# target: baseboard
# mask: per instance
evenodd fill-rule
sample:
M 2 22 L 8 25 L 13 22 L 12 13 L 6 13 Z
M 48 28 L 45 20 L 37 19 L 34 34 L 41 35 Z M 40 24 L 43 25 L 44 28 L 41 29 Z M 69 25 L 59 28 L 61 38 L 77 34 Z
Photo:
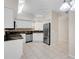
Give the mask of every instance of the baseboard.
M 38 43 L 39 43 L 44 41 L 32 41 Z

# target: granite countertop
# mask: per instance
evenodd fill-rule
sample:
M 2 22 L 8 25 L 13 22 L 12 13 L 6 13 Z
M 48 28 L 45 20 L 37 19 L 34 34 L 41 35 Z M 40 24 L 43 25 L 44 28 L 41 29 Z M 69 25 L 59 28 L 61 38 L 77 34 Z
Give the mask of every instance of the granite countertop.
M 43 31 L 41 30 L 35 30 L 32 28 L 16 28 L 18 29 L 14 29 L 8 30 L 10 29 L 5 30 L 5 32 L 4 41 L 15 40 L 19 39 L 23 39 L 23 37 L 19 34 L 24 33 L 27 35 L 27 34 L 38 33 L 43 33 Z
M 32 28 L 15 28 L 17 29 L 8 30 L 8 29 L 4 31 L 7 32 L 19 32 L 30 31 L 34 31 L 34 29 Z
M 18 32 L 23 33 L 30 33 L 31 32 L 36 33 L 40 33 L 44 31 L 42 30 L 35 30 L 32 28 L 15 28 L 17 29 L 9 30 L 5 30 L 5 32 L 15 32 L 20 33 Z
M 4 41 L 15 40 L 19 39 L 23 39 L 23 37 L 19 34 L 11 34 L 6 37 L 5 35 L 4 40 Z

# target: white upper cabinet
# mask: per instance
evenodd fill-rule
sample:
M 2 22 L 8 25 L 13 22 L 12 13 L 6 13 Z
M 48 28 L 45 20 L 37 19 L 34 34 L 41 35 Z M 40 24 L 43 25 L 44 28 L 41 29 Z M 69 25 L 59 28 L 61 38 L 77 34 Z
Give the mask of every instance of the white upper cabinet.
M 15 20 L 16 22 L 16 28 L 32 28 L 32 21 L 30 20 Z
M 14 28 L 14 23 L 13 14 L 13 10 L 8 8 L 4 8 L 4 28 Z

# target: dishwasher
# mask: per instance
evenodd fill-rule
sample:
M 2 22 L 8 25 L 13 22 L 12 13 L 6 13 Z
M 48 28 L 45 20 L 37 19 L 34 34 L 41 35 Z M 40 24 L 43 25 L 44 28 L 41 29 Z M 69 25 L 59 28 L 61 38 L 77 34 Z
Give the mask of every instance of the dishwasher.
M 26 43 L 32 42 L 33 40 L 33 34 L 32 33 L 28 33 L 27 35 L 26 33 Z

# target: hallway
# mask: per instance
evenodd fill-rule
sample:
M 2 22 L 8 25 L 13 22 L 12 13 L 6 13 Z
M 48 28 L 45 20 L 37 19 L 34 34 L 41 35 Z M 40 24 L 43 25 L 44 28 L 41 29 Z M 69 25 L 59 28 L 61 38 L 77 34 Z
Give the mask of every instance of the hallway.
M 30 43 L 25 44 L 27 43 L 25 43 L 23 48 L 24 52 L 23 50 L 23 55 L 21 59 L 69 59 L 71 58 L 68 58 L 67 53 L 63 53 L 65 52 L 58 50 L 60 49 L 56 49 L 58 48 L 56 47 L 49 46 L 41 42 L 32 42 Z

